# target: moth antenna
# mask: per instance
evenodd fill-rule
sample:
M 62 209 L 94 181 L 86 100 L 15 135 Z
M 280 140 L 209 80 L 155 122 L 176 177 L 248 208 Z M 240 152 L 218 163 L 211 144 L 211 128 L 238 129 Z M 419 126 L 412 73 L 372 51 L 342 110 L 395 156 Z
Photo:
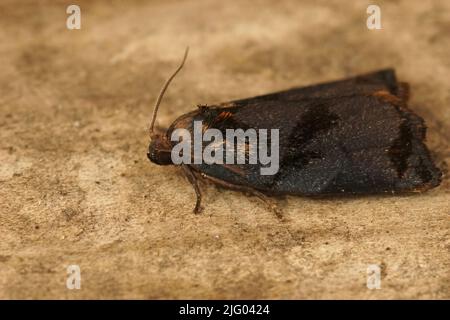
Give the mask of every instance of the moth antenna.
M 177 74 L 182 68 L 183 67 L 189 52 L 189 47 L 187 47 L 185 51 L 183 59 L 181 63 L 174 73 L 168 78 L 161 90 L 158 97 L 154 107 L 151 121 L 149 129 L 150 138 L 151 136 L 152 138 L 154 126 L 158 109 L 164 95 L 164 94 L 170 83 Z

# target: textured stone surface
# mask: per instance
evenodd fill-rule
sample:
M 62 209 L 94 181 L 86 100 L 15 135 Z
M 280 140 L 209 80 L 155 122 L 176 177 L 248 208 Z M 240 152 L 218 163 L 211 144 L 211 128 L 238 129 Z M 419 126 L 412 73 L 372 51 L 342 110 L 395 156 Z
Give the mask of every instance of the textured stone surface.
M 176 167 L 157 167 L 146 160 L 148 140 L 146 132 L 152 105 L 161 86 L 180 59 L 186 44 L 192 48 L 186 67 L 168 90 L 157 124 L 164 126 L 199 103 L 214 103 L 348 76 L 385 67 L 395 67 L 400 79 L 412 83 L 411 108 L 425 119 L 428 125 L 428 145 L 445 173 L 450 155 L 448 139 L 450 131 L 450 37 L 450 3 L 442 1 L 381 1 L 383 31 L 370 31 L 365 27 L 367 2 L 317 1 L 189 1 L 178 2 L 104 1 L 77 1 L 82 11 L 82 29 L 70 31 L 65 26 L 67 1 L 2 1 L 0 5 L 0 235 L 0 298 L 417 298 L 450 298 L 449 180 L 446 176 L 441 186 L 423 195 L 314 200 L 292 196 L 279 202 L 286 216 L 282 222 L 255 198 L 205 185 L 205 213 L 197 216 L 192 214 L 195 195 Z M 78 263 L 82 274 L 82 290 L 66 290 L 66 266 Z M 382 290 L 367 290 L 366 269 L 369 264 L 382 265 Z

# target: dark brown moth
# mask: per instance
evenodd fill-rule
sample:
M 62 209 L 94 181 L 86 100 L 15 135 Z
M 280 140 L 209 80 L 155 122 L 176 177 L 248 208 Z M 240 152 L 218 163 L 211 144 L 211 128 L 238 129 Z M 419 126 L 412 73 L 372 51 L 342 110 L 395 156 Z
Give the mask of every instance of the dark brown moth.
M 156 102 L 150 126 L 150 143 L 147 157 L 158 165 L 172 165 L 171 152 L 174 145 L 170 138 L 174 129 L 181 128 L 193 131 L 193 121 L 201 119 L 205 128 L 215 128 L 223 132 L 230 128 L 279 128 L 279 171 L 273 175 L 260 175 L 260 164 L 182 164 L 183 171 L 194 188 L 197 198 L 194 212 L 201 211 L 201 191 L 198 185 L 198 179 L 207 179 L 226 187 L 253 193 L 259 196 L 294 195 L 309 196 L 419 192 L 438 186 L 441 180 L 441 172 L 434 164 L 424 143 L 426 128 L 423 119 L 408 109 L 409 87 L 407 83 L 397 81 L 394 70 L 386 69 L 342 80 L 299 88 L 208 106 L 203 106 L 178 118 L 165 132 L 154 132 L 154 125 L 158 108 L 165 91 L 171 81 L 184 65 L 188 51 L 186 50 L 182 63 L 165 84 Z

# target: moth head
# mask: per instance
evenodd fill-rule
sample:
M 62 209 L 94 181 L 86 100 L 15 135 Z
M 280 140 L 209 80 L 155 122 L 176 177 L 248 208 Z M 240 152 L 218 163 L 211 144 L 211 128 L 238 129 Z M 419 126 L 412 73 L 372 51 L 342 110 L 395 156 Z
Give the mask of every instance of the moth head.
M 164 165 L 173 164 L 171 157 L 171 151 L 172 147 L 169 140 L 165 134 L 157 133 L 154 130 L 154 128 L 157 112 L 165 92 L 168 86 L 173 79 L 176 75 L 182 68 L 186 60 L 188 53 L 189 49 L 187 46 L 182 62 L 176 70 L 168 79 L 163 86 L 155 104 L 149 128 L 150 141 L 149 148 L 147 155 L 150 161 L 156 164 L 160 165 Z
M 150 142 L 148 151 L 147 156 L 150 161 L 156 164 L 161 165 L 168 165 L 173 164 L 171 157 L 171 151 L 172 147 L 170 142 L 166 136 L 161 134 L 155 134 L 152 138 Z

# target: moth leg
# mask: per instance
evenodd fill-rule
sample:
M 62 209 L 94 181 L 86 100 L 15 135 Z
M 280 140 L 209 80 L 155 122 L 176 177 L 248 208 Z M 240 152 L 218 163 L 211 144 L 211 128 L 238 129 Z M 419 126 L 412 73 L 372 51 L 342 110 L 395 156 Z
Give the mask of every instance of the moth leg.
M 282 210 L 278 208 L 276 201 L 270 198 L 263 193 L 254 189 L 248 187 L 236 185 L 220 180 L 202 173 L 201 175 L 202 177 L 211 181 L 217 185 L 224 187 L 228 189 L 244 192 L 257 197 L 273 212 L 274 212 L 277 218 L 283 219 Z
M 268 206 L 269 209 L 273 212 L 274 212 L 277 217 L 277 218 L 282 219 L 283 217 L 282 210 L 278 208 L 276 201 L 275 201 L 259 191 L 251 190 L 250 192 L 257 197 Z
M 186 165 L 182 165 L 182 167 L 186 177 L 193 187 L 195 191 L 196 195 L 196 204 L 194 209 L 193 212 L 197 214 L 201 212 L 202 210 L 201 204 L 202 198 L 202 196 L 201 191 L 199 187 L 197 178 L 196 177 L 190 168 Z

